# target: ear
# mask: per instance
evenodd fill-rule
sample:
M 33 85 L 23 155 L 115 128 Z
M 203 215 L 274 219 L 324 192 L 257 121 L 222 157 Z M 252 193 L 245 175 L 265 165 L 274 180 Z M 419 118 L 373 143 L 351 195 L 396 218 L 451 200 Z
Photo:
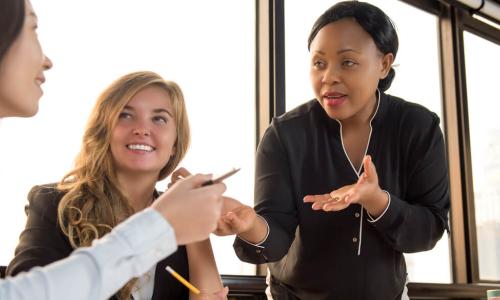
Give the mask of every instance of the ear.
M 383 79 L 387 77 L 394 61 L 394 57 L 392 53 L 387 53 L 382 57 L 381 64 L 382 70 L 381 68 L 380 78 L 378 79 Z

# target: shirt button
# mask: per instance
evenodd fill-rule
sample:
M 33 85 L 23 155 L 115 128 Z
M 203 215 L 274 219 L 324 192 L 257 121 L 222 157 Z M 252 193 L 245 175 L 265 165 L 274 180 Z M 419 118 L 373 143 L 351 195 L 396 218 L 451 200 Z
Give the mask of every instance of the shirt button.
M 354 243 L 355 243 L 359 240 L 355 237 L 354 236 L 352 240 L 353 242 Z
M 259 249 L 258 249 L 257 248 L 256 253 L 260 253 L 259 254 L 263 251 Z
M 356 212 L 355 215 L 356 218 L 359 218 L 360 216 L 360 214 Z

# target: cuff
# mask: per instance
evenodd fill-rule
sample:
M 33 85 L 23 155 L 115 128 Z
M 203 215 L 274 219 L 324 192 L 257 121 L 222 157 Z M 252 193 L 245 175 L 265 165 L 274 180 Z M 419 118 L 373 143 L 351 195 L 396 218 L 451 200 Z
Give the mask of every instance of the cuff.
M 269 225 L 265 218 L 257 214 L 256 216 L 258 217 L 266 224 L 267 230 L 266 234 L 263 240 L 256 244 L 250 242 L 244 239 L 239 236 L 237 237 L 241 240 L 250 245 L 257 247 L 263 248 L 265 247 L 261 246 L 267 239 L 269 235 L 270 231 Z
M 386 193 L 388 197 L 388 203 L 386 207 L 382 213 L 381 214 L 381 215 L 376 218 L 375 218 L 368 213 L 370 212 L 367 212 L 368 218 L 369 216 L 368 220 L 369 222 L 374 223 L 381 219 L 387 211 L 391 203 L 391 197 L 390 193 L 385 190 L 381 190 Z

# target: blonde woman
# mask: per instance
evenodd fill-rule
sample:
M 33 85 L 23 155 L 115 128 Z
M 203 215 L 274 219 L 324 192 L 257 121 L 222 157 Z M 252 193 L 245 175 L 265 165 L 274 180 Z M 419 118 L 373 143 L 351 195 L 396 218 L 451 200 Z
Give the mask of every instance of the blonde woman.
M 160 194 L 155 188 L 156 183 L 170 175 L 186 154 L 190 140 L 189 125 L 182 92 L 177 84 L 163 79 L 154 72 L 136 72 L 121 77 L 113 83 L 101 94 L 91 114 L 85 131 L 81 150 L 75 161 L 75 168 L 65 176 L 58 185 L 52 184 L 34 187 L 29 194 L 28 222 L 16 251 L 16 255 L 6 271 L 11 275 L 67 257 L 73 249 L 90 246 L 93 240 L 100 238 L 130 216 L 150 206 Z M 172 299 L 197 299 L 213 293 L 224 299 L 228 291 L 223 288 L 214 260 L 209 239 L 201 242 L 179 247 L 175 253 L 164 259 L 140 277 L 132 279 L 115 294 L 115 299 Z M 189 295 L 189 290 L 164 270 L 166 266 L 170 266 L 204 292 L 201 296 Z

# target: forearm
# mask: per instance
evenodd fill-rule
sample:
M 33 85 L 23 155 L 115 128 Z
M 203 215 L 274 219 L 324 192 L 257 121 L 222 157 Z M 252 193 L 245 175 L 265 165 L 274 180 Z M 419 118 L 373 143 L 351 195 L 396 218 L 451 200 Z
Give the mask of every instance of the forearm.
M 0 283 L 0 299 L 49 299 L 53 300 L 64 299 L 107 299 L 132 278 L 142 274 L 163 258 L 174 252 L 177 248 L 172 227 L 156 212 L 149 210 L 140 213 L 116 227 L 112 232 L 94 243 L 92 247 L 79 249 L 67 258 L 42 268 L 37 268 L 27 273 L 21 274 Z M 144 228 L 148 228 L 148 233 L 144 234 Z
M 388 209 L 380 219 L 375 222 L 371 222 L 373 226 L 379 230 L 393 248 L 401 252 L 410 253 L 432 249 L 435 244 L 442 235 L 446 226 L 445 221 L 437 214 L 431 208 L 419 205 L 410 204 L 391 194 L 391 203 Z
M 210 241 L 209 239 L 203 241 L 186 245 L 189 267 L 189 279 L 192 284 L 202 291 L 211 294 L 220 291 L 223 287 L 222 283 L 216 264 Z M 200 298 L 190 292 L 190 299 L 198 299 Z

